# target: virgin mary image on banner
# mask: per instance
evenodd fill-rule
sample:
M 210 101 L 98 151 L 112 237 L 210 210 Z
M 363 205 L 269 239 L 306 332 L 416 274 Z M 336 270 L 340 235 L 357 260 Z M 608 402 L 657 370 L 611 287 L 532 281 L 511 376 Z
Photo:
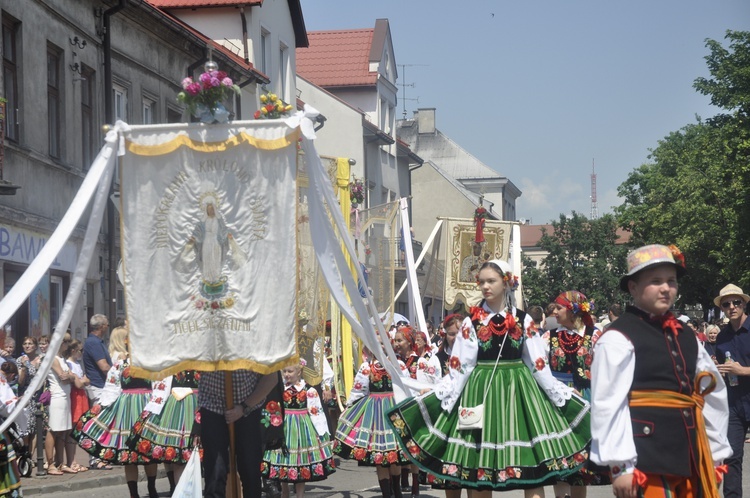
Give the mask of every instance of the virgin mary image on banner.
M 211 188 L 200 196 L 201 219 L 196 225 L 178 260 L 177 270 L 186 271 L 197 268 L 201 274 L 198 292 L 205 301 L 196 296 L 191 297 L 199 308 L 206 302 L 214 303 L 228 294 L 227 276 L 224 272 L 224 264 L 228 263 L 228 271 L 240 267 L 246 262 L 247 256 L 243 250 L 236 241 L 232 232 L 228 230 L 219 210 L 220 202 L 219 194 Z M 233 299 L 220 301 L 222 309 L 233 306 Z

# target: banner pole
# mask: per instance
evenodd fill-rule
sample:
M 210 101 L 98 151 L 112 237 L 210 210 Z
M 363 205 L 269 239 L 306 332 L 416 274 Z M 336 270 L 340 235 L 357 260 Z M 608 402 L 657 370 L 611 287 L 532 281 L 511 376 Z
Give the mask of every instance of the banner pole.
M 232 423 L 228 426 L 230 446 L 229 451 L 229 470 L 227 488 L 227 498 L 239 498 L 239 487 L 236 463 L 235 430 L 235 425 Z M 234 409 L 232 371 L 225 371 L 225 375 L 224 382 L 225 386 L 226 409 L 229 410 Z

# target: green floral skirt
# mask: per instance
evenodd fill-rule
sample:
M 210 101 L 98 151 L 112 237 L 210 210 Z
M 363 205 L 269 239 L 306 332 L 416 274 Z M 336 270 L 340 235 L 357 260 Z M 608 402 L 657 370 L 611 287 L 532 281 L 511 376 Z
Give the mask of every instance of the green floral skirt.
M 469 377 L 460 399 L 449 413 L 444 411 L 438 398 L 432 393 L 407 400 L 396 406 L 389 414 L 389 421 L 405 453 L 422 469 L 444 483 L 446 487 L 501 490 L 531 488 L 560 481 L 577 472 L 588 457 L 587 445 L 590 439 L 589 404 L 575 396 L 562 407 L 556 407 L 538 386 L 531 373 L 521 360 L 499 362 L 494 377 L 492 373 L 495 362 L 479 362 Z M 474 430 L 458 430 L 458 406 L 473 407 L 482 404 L 485 394 L 483 428 Z

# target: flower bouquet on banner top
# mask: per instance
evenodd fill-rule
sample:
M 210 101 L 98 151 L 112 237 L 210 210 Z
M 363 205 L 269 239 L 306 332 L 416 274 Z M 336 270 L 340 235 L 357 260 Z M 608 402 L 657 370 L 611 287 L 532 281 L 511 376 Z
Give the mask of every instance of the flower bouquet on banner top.
M 261 94 L 259 98 L 261 105 L 260 109 L 256 110 L 254 114 L 254 119 L 278 119 L 289 116 L 293 108 L 292 105 L 285 102 L 275 94 L 267 91 L 265 94 Z
M 183 91 L 178 94 L 177 100 L 185 105 L 190 113 L 204 123 L 227 123 L 229 118 L 229 112 L 222 103 L 235 95 L 239 95 L 240 89 L 225 72 L 218 70 L 218 65 L 210 59 L 204 66 L 205 72 L 200 75 L 196 82 L 190 77 L 185 78 L 182 82 Z
M 350 198 L 351 204 L 354 209 L 364 202 L 364 185 L 362 181 L 358 180 L 354 177 L 353 181 L 349 183 Z

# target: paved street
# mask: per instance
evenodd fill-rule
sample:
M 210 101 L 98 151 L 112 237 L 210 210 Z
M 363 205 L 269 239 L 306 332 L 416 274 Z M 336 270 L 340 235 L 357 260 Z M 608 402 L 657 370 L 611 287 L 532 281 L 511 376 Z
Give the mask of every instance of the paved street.
M 34 478 L 25 480 L 24 495 L 29 496 L 53 496 L 57 498 L 120 498 L 129 496 L 122 469 L 116 468 L 110 471 L 90 471 L 80 475 L 61 477 Z M 308 485 L 305 496 L 312 498 L 381 498 L 375 475 L 374 469 L 359 467 L 352 461 L 342 461 L 336 473 L 324 481 Z M 588 498 L 611 498 L 612 494 L 609 486 L 589 488 Z M 167 497 L 169 486 L 161 465 L 156 487 L 162 497 Z M 744 495 L 750 497 L 750 464 L 746 458 L 744 465 Z M 427 498 L 442 498 L 444 493 L 421 486 L 420 497 Z M 502 494 L 508 498 L 523 498 L 523 491 L 510 491 Z M 142 474 L 142 480 L 139 485 L 140 496 L 147 496 L 145 478 Z M 547 497 L 553 497 L 552 489 L 547 487 Z

